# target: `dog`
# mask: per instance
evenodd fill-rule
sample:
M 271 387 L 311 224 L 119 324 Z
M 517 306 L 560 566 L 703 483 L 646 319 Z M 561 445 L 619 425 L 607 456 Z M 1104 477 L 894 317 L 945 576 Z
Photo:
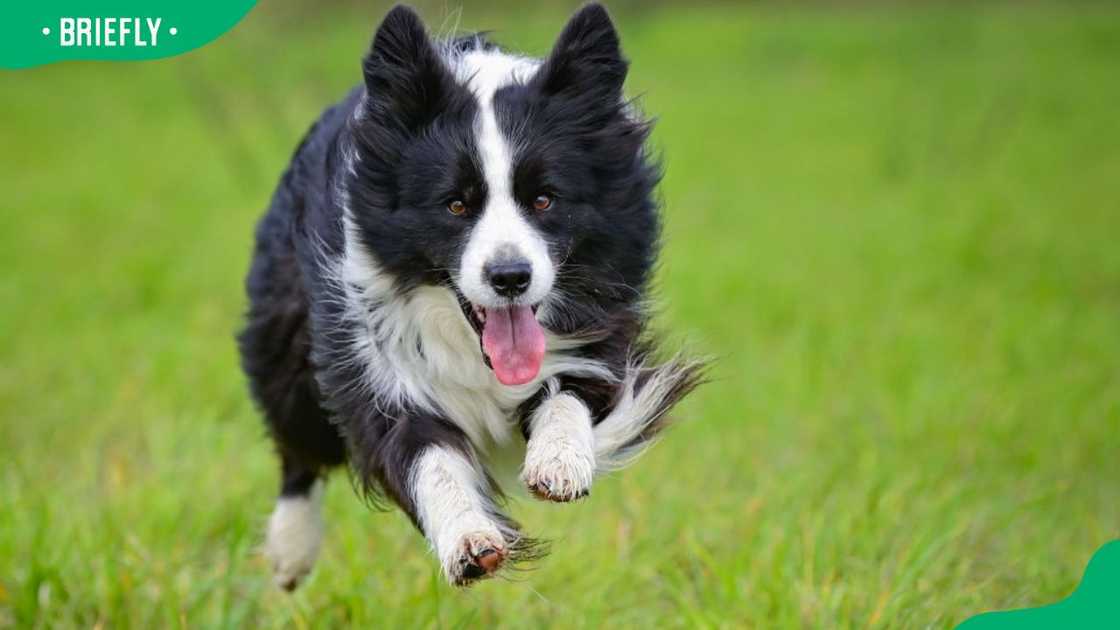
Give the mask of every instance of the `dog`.
M 396 503 L 426 537 L 451 585 L 464 585 L 541 554 L 543 548 L 503 512 L 503 495 L 483 465 L 483 450 L 520 432 L 527 444 L 520 478 L 535 497 L 563 503 L 587 496 L 595 474 L 620 468 L 642 452 L 668 423 L 666 412 L 703 380 L 704 364 L 680 357 L 662 360 L 647 327 L 649 284 L 658 249 L 660 227 L 656 191 L 661 172 L 646 143 L 652 125 L 622 93 L 628 68 L 615 27 L 603 6 L 592 3 L 574 13 L 544 60 L 507 53 L 479 34 L 434 41 L 413 9 L 397 5 L 384 17 L 363 60 L 363 82 L 322 114 L 302 139 L 260 223 L 246 285 L 249 301 L 246 326 L 238 338 L 244 371 L 280 458 L 282 482 L 264 544 L 278 585 L 291 591 L 310 573 L 322 542 L 322 486 L 330 470 L 347 464 L 356 485 L 370 500 Z

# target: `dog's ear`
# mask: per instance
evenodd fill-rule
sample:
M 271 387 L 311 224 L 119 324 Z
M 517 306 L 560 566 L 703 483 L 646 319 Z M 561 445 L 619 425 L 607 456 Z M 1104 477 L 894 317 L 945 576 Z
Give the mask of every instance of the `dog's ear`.
M 544 65 L 533 80 L 543 92 L 551 95 L 564 93 L 616 99 L 621 98 L 622 87 L 627 73 L 628 63 L 621 54 L 619 36 L 606 10 L 601 4 L 591 3 L 578 10 L 570 19 L 560 35 Z
M 401 123 L 409 130 L 415 130 L 431 120 L 439 110 L 452 87 L 453 80 L 428 35 L 420 18 L 412 8 L 398 4 L 387 14 L 375 35 L 368 53 L 363 61 L 363 71 L 367 93 L 366 108 L 373 116 L 389 118 Z

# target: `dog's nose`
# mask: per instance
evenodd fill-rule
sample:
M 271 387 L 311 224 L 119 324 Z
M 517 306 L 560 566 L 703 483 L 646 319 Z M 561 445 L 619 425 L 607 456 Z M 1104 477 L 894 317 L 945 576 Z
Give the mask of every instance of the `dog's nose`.
M 488 264 L 485 268 L 485 277 L 496 293 L 503 296 L 512 298 L 522 294 L 528 289 L 531 281 L 531 265 L 524 261 L 514 261 Z

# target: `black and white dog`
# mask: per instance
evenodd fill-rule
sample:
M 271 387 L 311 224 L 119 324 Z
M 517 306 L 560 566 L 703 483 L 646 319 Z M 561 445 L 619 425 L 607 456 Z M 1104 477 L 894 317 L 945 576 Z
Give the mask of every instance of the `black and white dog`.
M 373 499 L 387 498 L 401 507 L 429 540 L 450 583 L 465 584 L 540 551 L 500 509 L 500 492 L 482 465 L 480 451 L 488 442 L 505 443 L 517 429 L 528 440 L 521 478 L 536 497 L 563 502 L 586 496 L 596 473 L 620 467 L 637 455 L 665 424 L 665 413 L 701 379 L 702 365 L 678 359 L 654 363 L 644 299 L 657 251 L 659 224 L 654 192 L 660 174 L 644 145 L 651 126 L 622 96 L 627 64 L 605 8 L 592 3 L 573 15 L 546 60 L 505 53 L 479 35 L 432 42 L 415 12 L 399 5 L 385 17 L 363 62 L 364 84 L 324 113 L 300 144 L 260 224 L 247 289 L 250 301 L 247 326 L 239 338 L 243 364 L 282 461 L 281 495 L 269 523 L 266 547 L 278 584 L 291 590 L 311 570 L 321 543 L 321 484 L 330 469 L 348 462 L 359 486 Z

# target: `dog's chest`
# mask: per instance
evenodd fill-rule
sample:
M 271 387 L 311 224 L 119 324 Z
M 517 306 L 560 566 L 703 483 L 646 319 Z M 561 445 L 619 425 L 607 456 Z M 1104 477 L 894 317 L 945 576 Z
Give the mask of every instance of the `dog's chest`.
M 378 396 L 403 407 L 419 406 L 439 414 L 458 427 L 477 445 L 490 441 L 501 443 L 508 441 L 517 422 L 517 408 L 536 392 L 540 385 L 540 378 L 523 386 L 509 387 L 501 385 L 484 362 L 477 335 L 467 323 L 453 294 L 445 288 L 425 287 L 415 291 L 406 299 L 388 303 L 382 300 L 378 309 L 365 311 L 367 320 L 360 329 L 364 331 L 356 345 Z
M 476 445 L 488 439 L 500 444 L 508 441 L 517 423 L 517 409 L 539 389 L 539 380 L 519 387 L 502 386 L 484 362 L 477 336 L 462 319 L 462 314 L 456 311 L 447 312 L 447 322 L 428 322 L 435 325 L 420 333 L 420 346 L 423 359 L 417 372 L 408 377 L 427 380 L 426 393 L 451 422 L 463 430 Z

